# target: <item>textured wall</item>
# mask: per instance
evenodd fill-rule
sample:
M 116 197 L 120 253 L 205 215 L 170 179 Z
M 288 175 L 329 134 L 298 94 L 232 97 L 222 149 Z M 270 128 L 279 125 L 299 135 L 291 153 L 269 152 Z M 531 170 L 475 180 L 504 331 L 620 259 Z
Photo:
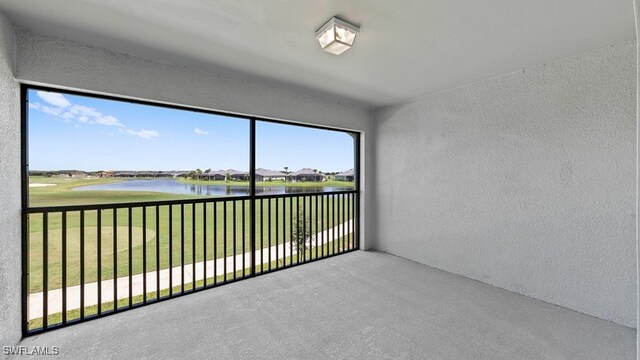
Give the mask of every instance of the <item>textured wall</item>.
M 635 166 L 636 160 L 636 45 L 628 42 L 469 85 L 403 104 L 382 109 L 375 114 L 375 194 L 377 205 L 377 247 L 388 252 L 529 296 L 632 327 L 636 326 Z
M 20 167 L 20 129 L 19 106 L 19 87 L 13 76 L 14 52 L 14 44 L 15 36 L 10 24 L 4 15 L 0 13 L 0 208 L 0 346 L 13 345 L 20 339 L 21 333 L 21 245 L 20 230 L 21 194 Z

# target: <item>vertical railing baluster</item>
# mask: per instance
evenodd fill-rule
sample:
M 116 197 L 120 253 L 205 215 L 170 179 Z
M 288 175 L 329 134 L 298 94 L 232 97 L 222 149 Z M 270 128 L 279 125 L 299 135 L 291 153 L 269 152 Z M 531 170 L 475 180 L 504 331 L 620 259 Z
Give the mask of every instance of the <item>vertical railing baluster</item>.
M 203 208 L 203 216 L 202 214 L 203 222 L 203 258 L 203 286 L 206 287 L 207 285 L 207 244 L 206 237 L 207 239 L 207 203 L 205 202 L 202 204 Z
M 351 217 L 351 209 L 352 199 L 351 201 L 352 194 L 348 194 L 347 197 L 347 231 L 349 231 L 348 241 L 348 245 L 347 246 L 348 250 L 352 250 L 353 249 L 352 244 L 352 235 L 353 233 L 351 225 L 352 224 Z
M 321 247 L 322 245 L 321 252 L 321 256 L 324 257 L 326 256 L 325 251 L 325 233 L 328 229 L 325 223 L 324 222 L 325 216 L 324 218 L 325 205 L 324 207 L 325 200 L 324 202 L 325 197 L 324 195 L 320 195 L 321 205 L 321 214 L 320 212 L 321 220 Z
M 336 218 L 335 214 L 336 206 L 335 194 L 332 194 L 332 232 L 333 234 L 332 243 L 333 250 L 332 255 L 336 253 L 336 244 L 337 240 L 336 235 Z
M 341 254 L 341 235 L 342 237 L 341 230 L 342 232 L 341 225 L 341 217 L 340 219 L 341 213 L 340 209 L 341 203 L 340 194 L 336 194 L 337 199 L 336 204 L 336 223 L 337 239 L 336 237 L 337 254 Z
M 346 199 L 344 216 L 345 228 L 347 232 L 347 236 L 345 241 L 348 243 L 345 246 L 347 250 L 351 250 L 351 235 L 352 233 L 349 218 L 351 200 L 351 194 L 346 194 L 345 197 Z
M 155 256 L 156 270 L 156 300 L 160 300 L 160 290 L 161 292 L 160 283 L 160 273 L 161 269 L 160 258 L 160 228 L 159 211 L 159 207 L 160 206 L 156 205 L 155 210 L 156 221 L 155 222 L 155 237 L 156 243 L 155 241 L 156 248 L 155 246 L 156 252 Z
M 287 198 L 282 198 L 282 203 L 283 201 L 282 208 L 282 240 L 283 248 L 282 252 L 283 260 L 282 267 L 286 267 L 286 202 Z
M 264 261 L 265 257 L 264 250 L 264 213 L 263 200 L 264 199 L 260 198 L 260 250 L 260 272 L 263 273 L 264 271 Z
M 301 256 L 300 251 L 300 234 L 301 236 L 300 227 L 300 197 L 299 195 L 296 199 L 296 248 L 297 250 L 296 263 L 299 264 L 301 260 L 300 259 Z
M 344 216 L 345 238 L 345 250 L 350 250 L 350 236 L 351 232 L 349 226 L 349 198 L 350 194 L 345 194 L 344 197 L 345 197 L 344 212 Z
M 224 277 L 224 283 L 228 282 L 227 281 L 227 226 L 227 201 L 224 201 L 223 204 L 223 250 L 224 259 L 223 257 Z
M 290 251 L 289 262 L 289 266 L 293 266 L 293 243 L 294 239 L 293 224 L 293 201 L 294 197 L 293 196 L 289 198 L 289 214 L 290 230 L 289 234 L 290 242 Z
M 268 260 L 269 262 L 268 267 L 268 271 L 271 271 L 271 220 L 271 199 L 270 197 L 267 201 L 268 211 L 268 228 L 267 226 L 268 232 Z
M 63 210 L 62 215 L 62 247 L 62 260 L 62 296 L 62 324 L 66 324 L 67 320 L 67 212 Z
M 43 308 L 42 315 L 43 313 L 42 321 L 44 329 L 48 328 L 48 262 L 48 239 L 49 235 L 48 224 L 48 212 L 44 212 L 43 215 L 43 275 L 42 273 L 43 279 Z
M 236 201 L 232 199 L 233 207 L 232 223 L 233 227 L 233 243 L 232 241 L 233 247 L 233 280 L 237 279 L 236 278 L 236 270 L 238 269 L 236 266 L 236 231 L 237 228 L 236 223 Z
M 213 202 L 213 210 L 212 208 L 213 216 L 213 237 L 214 235 L 213 242 L 213 264 L 214 268 L 213 269 L 214 285 L 218 284 L 217 283 L 217 228 L 217 202 Z
M 324 236 L 325 236 L 326 250 L 326 254 L 328 257 L 331 253 L 331 245 L 330 241 L 331 235 L 331 219 L 330 215 L 331 195 L 326 195 L 324 201 L 325 212 L 325 216 L 326 228 Z
M 279 208 L 278 203 L 279 205 L 279 200 L 277 197 L 275 200 L 275 247 L 276 269 L 280 268 L 279 267 L 279 241 L 278 236 L 279 238 L 278 231 Z
M 232 202 L 233 204 L 232 208 L 233 214 L 232 218 L 233 232 L 233 278 L 235 281 L 236 277 L 237 268 L 236 265 L 236 244 L 237 240 L 236 233 L 237 228 L 236 224 L 236 201 L 234 200 Z
M 196 208 L 195 203 L 192 203 L 192 212 L 191 216 L 192 228 L 192 291 L 196 290 Z
M 356 231 L 355 242 L 355 248 L 359 250 L 360 240 L 360 215 L 361 217 L 360 210 L 360 194 L 359 189 L 355 197 L 355 202 L 354 206 L 355 212 L 355 216 L 354 226 Z
M 102 209 L 97 209 L 96 230 L 97 228 L 97 314 L 101 316 L 102 310 L 102 233 Z
M 341 243 L 341 247 L 340 245 L 341 252 L 343 252 L 345 248 L 345 238 L 346 236 L 344 220 L 345 222 L 345 211 L 344 213 L 345 207 L 345 195 L 341 193 L 340 198 L 341 196 L 341 202 L 339 203 L 341 210 L 339 210 L 339 213 L 341 217 L 340 224 L 342 230 Z
M 340 194 L 340 206 L 342 209 L 341 215 L 340 219 L 341 219 L 340 227 L 342 227 L 342 235 L 341 239 L 342 241 L 342 245 L 340 248 L 343 252 L 345 248 L 344 243 L 345 243 L 347 234 L 345 228 L 344 224 L 345 218 L 344 214 L 345 206 L 344 208 L 345 202 L 345 197 L 343 193 L 341 196 Z
M 117 271 L 117 208 L 114 207 L 112 217 L 113 215 L 112 227 L 113 225 L 113 280 L 114 284 L 113 289 L 113 301 L 114 303 L 113 308 L 114 312 L 117 312 L 118 304 L 118 291 L 117 286 L 118 288 Z
M 339 194 L 338 197 L 338 202 L 337 206 L 338 206 L 337 212 L 338 222 L 338 231 L 339 235 L 338 248 L 338 253 L 342 253 L 344 249 L 343 244 L 344 237 L 343 218 L 343 214 L 342 207 L 344 203 L 344 201 L 343 194 Z
M 180 247 L 181 257 L 181 261 L 180 265 L 181 269 L 181 284 L 180 286 L 182 295 L 184 293 L 185 271 L 185 261 L 184 257 L 185 249 L 184 244 L 185 246 L 185 239 L 184 216 L 184 203 L 181 203 L 180 210 L 180 235 L 181 243 Z
M 319 253 L 318 255 L 319 249 L 318 250 L 319 243 L 318 245 L 319 235 L 319 225 L 318 227 L 319 221 L 319 216 L 318 211 L 319 207 L 318 205 L 319 197 L 317 194 L 315 197 L 315 234 L 314 232 L 315 240 L 315 258 L 318 259 Z
M 303 252 L 302 257 L 303 261 L 301 262 L 306 263 L 307 261 L 307 242 L 306 244 L 307 236 L 307 214 L 306 210 L 307 206 L 307 197 L 303 195 L 302 198 L 302 241 L 303 247 L 302 245 Z
M 146 245 L 147 239 L 146 232 L 147 234 L 146 219 L 146 206 L 142 206 L 142 238 L 143 262 L 143 273 L 142 271 L 143 279 L 143 303 L 146 304 L 147 302 L 147 256 Z
M 345 221 L 345 227 L 346 231 L 345 242 L 345 250 L 347 251 L 351 250 L 351 236 L 350 238 L 351 233 L 349 224 L 350 224 L 349 220 L 350 206 L 350 195 L 352 194 L 345 194 L 345 217 L 344 215 Z
M 80 318 L 84 319 L 85 315 L 85 311 L 84 307 L 85 301 L 85 211 L 81 209 L 80 214 L 80 276 Z
M 132 223 L 132 207 L 129 207 L 128 210 L 128 275 L 129 279 L 128 288 L 129 294 L 128 305 L 130 309 L 132 306 L 132 270 L 133 248 Z
M 242 269 L 243 267 L 242 273 L 244 278 L 246 275 L 245 253 L 245 240 L 246 242 L 245 233 L 245 226 L 246 228 L 245 219 L 245 210 L 246 212 L 245 204 L 245 200 L 242 200 L 242 210 L 241 208 L 242 214 L 242 223 L 241 221 L 242 227 Z
M 338 236 L 337 241 L 338 253 L 339 255 L 342 251 L 342 239 L 344 235 L 342 227 L 342 213 L 341 209 L 343 201 L 342 200 L 342 194 L 337 194 L 337 196 L 338 200 L 336 205 L 337 207 L 336 211 L 337 211 L 336 215 L 337 219 L 337 228 Z
M 169 239 L 168 243 L 169 261 L 169 296 L 173 296 L 173 205 L 169 205 Z
M 351 249 L 354 250 L 355 248 L 355 213 L 354 209 L 355 203 L 355 194 L 351 194 L 350 197 L 350 219 L 351 239 Z

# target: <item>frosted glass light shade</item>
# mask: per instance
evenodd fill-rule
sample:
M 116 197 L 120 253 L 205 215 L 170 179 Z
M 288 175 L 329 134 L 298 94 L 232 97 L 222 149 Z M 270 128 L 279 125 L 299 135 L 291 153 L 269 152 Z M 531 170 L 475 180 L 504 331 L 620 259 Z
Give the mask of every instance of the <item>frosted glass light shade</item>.
M 356 36 L 359 32 L 359 28 L 340 19 L 333 17 L 316 32 L 316 38 L 319 42 L 322 49 L 333 54 L 338 55 L 349 49 L 353 46 Z

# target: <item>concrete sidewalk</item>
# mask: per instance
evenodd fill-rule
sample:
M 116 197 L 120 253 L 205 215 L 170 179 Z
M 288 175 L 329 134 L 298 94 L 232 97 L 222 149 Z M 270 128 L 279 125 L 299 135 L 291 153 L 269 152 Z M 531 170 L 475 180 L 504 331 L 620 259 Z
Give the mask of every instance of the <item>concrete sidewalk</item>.
M 244 254 L 232 255 L 225 258 L 216 259 L 216 276 L 221 276 L 225 274 L 225 261 L 227 274 L 232 274 L 245 268 L 249 271 L 251 259 L 251 252 L 245 252 Z M 290 242 L 281 244 L 255 251 L 255 264 L 267 264 L 271 261 L 280 260 L 297 253 L 295 243 L 293 247 L 293 253 Z M 184 268 L 184 284 L 193 283 L 193 267 L 190 263 L 183 266 L 172 267 L 172 284 L 170 284 L 169 269 L 160 270 L 160 291 L 174 286 L 182 285 L 182 272 Z M 334 231 L 338 239 L 344 235 L 350 234 L 353 230 L 353 221 L 351 220 L 307 238 L 307 248 L 313 248 L 332 242 Z M 144 291 L 144 275 L 147 282 L 146 290 L 148 294 L 157 290 L 157 271 L 152 271 L 145 274 L 132 275 L 132 296 L 142 295 Z M 43 311 L 43 292 L 31 293 L 28 298 L 29 306 L 28 319 L 32 320 L 42 317 Z M 47 292 L 48 296 L 48 315 L 62 312 L 62 289 L 55 289 Z M 85 307 L 98 304 L 98 282 L 86 283 L 84 287 L 85 292 L 84 303 Z M 195 281 L 204 279 L 204 272 L 205 266 L 207 278 L 213 277 L 214 271 L 214 260 L 196 262 L 195 275 Z M 67 310 L 80 309 L 80 285 L 67 287 Z M 102 293 L 101 302 L 104 303 L 113 301 L 114 279 L 102 281 L 100 285 Z M 129 276 L 117 278 L 117 285 L 118 299 L 127 299 L 129 295 Z

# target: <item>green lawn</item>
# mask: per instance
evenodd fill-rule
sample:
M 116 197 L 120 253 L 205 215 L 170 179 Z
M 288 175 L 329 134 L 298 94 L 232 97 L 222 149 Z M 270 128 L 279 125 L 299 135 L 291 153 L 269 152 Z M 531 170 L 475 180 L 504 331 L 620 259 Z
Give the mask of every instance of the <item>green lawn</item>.
M 141 207 L 132 208 L 130 225 L 128 209 L 118 209 L 116 216 L 117 223 L 114 231 L 112 210 L 101 210 L 101 229 L 97 227 L 98 211 L 85 211 L 84 251 L 85 259 L 85 282 L 97 281 L 98 234 L 101 235 L 102 280 L 112 279 L 114 275 L 113 255 L 114 251 L 114 232 L 117 240 L 117 277 L 128 275 L 128 259 L 130 249 L 133 263 L 132 274 L 143 273 L 143 248 L 146 244 L 147 271 L 156 270 L 156 243 L 160 250 L 160 269 L 169 268 L 169 245 L 172 244 L 172 266 L 179 266 L 182 255 L 182 230 L 184 226 L 184 264 L 191 264 L 195 238 L 195 261 L 203 261 L 206 248 L 206 259 L 220 258 L 234 253 L 239 254 L 250 249 L 249 238 L 250 201 L 235 200 L 216 204 L 184 205 L 184 221 L 181 215 L 181 205 L 172 206 L 171 222 L 169 215 L 169 206 L 155 207 L 147 208 L 145 218 Z M 181 199 L 198 197 L 149 192 L 83 191 L 72 191 L 73 187 L 122 180 L 106 179 L 81 179 L 30 178 L 31 183 L 57 184 L 50 187 L 30 188 L 30 206 L 51 206 L 63 204 L 88 204 Z M 269 247 L 268 238 L 271 233 L 271 245 L 288 241 L 291 237 L 291 204 L 296 214 L 296 201 L 289 199 L 272 199 L 269 205 L 266 199 L 256 211 L 257 240 L 256 248 Z M 31 214 L 29 220 L 29 292 L 42 291 L 43 253 L 43 215 Z M 49 290 L 62 287 L 62 213 L 51 213 L 48 217 L 48 286 Z M 80 212 L 68 212 L 67 217 L 67 286 L 80 284 Z M 306 215 L 315 234 L 316 226 L 320 230 L 332 227 L 331 217 L 333 213 L 332 207 L 350 209 L 353 199 L 324 198 L 318 205 L 325 204 L 325 217 L 322 222 L 315 214 L 316 197 L 308 197 L 306 203 Z M 336 220 L 336 225 L 352 217 L 352 211 L 340 212 L 336 211 L 335 216 L 344 215 L 344 220 Z M 226 213 L 226 248 L 224 244 L 224 217 Z M 129 224 L 131 228 L 132 246 L 129 250 Z M 159 221 L 159 227 L 156 232 L 156 214 Z M 169 231 L 170 221 L 173 225 L 171 235 Z M 271 208 L 271 222 L 267 216 Z M 242 236 L 243 228 L 245 233 L 244 242 Z M 205 206 L 207 217 L 203 217 Z M 233 207 L 235 202 L 235 223 Z M 214 249 L 214 235 L 217 241 Z M 298 222 L 293 221 L 294 229 Z M 276 231 L 276 217 L 278 222 Z

